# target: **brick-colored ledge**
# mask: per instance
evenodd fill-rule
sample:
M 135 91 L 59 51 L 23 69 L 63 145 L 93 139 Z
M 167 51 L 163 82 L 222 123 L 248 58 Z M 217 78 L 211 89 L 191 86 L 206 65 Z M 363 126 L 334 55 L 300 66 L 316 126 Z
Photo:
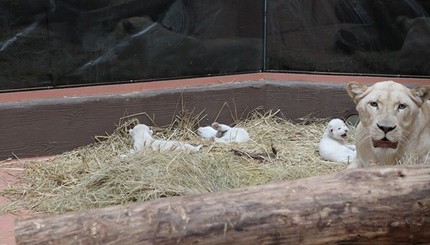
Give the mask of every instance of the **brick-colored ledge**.
M 130 83 L 110 85 L 103 85 L 79 87 L 41 90 L 13 92 L 0 93 L 0 103 L 5 102 L 16 102 L 40 99 L 45 99 L 69 97 L 77 97 L 93 95 L 112 94 L 122 94 L 139 91 L 150 90 L 155 90 L 186 87 L 230 83 L 243 81 L 269 79 L 273 80 L 288 81 L 320 82 L 341 83 L 347 83 L 351 81 L 370 83 L 387 80 L 391 80 L 406 84 L 410 83 L 417 84 L 430 84 L 430 78 L 425 79 L 417 78 L 405 78 L 383 77 L 361 76 L 329 75 L 292 74 L 290 73 L 270 73 L 265 72 L 261 73 L 254 73 L 235 75 L 217 76 L 170 80 Z

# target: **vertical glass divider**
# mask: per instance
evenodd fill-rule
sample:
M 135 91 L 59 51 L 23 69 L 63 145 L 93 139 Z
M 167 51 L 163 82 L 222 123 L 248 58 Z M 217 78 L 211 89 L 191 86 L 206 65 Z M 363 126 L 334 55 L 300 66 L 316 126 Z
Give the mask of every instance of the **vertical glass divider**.
M 261 71 L 265 72 L 267 69 L 267 28 L 268 30 L 267 23 L 268 13 L 267 15 L 268 7 L 268 0 L 264 0 L 263 25 L 263 70 Z

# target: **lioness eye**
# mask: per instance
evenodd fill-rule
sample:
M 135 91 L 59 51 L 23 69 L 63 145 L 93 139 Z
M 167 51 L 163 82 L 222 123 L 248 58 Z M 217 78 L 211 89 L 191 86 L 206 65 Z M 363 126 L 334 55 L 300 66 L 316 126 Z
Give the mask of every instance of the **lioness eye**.
M 406 108 L 407 107 L 406 104 L 399 104 L 398 107 L 399 110 L 402 110 Z
M 368 103 L 370 104 L 370 106 L 374 107 L 378 107 L 378 106 L 377 102 L 371 101 L 373 102 Z

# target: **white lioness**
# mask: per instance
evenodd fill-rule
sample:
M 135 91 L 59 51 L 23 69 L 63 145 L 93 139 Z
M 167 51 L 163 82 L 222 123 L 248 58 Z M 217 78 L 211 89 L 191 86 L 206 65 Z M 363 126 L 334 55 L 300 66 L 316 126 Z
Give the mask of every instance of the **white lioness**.
M 369 87 L 355 82 L 348 83 L 347 92 L 356 104 L 356 108 L 359 114 L 360 122 L 357 127 L 356 132 L 356 157 L 348 168 L 361 167 L 365 167 L 371 164 L 381 164 L 390 165 L 398 163 L 402 158 L 414 156 L 421 163 L 430 163 L 430 101 L 428 101 L 430 94 L 430 86 L 422 86 L 412 89 L 410 89 L 403 85 L 392 81 L 386 81 L 377 83 Z

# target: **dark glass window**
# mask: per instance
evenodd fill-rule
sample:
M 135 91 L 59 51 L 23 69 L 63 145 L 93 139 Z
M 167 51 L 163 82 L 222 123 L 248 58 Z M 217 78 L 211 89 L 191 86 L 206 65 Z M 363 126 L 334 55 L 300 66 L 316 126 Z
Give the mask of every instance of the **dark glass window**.
M 114 83 L 265 71 L 335 73 L 407 76 L 430 76 L 430 0 L 249 0 L 245 1 L 231 0 L 34 0 L 0 0 L 0 91 L 23 89 Z
M 430 21 L 429 17 L 430 1 L 423 0 L 279 0 L 268 0 L 268 36 L 267 40 L 268 54 L 267 59 L 268 69 L 273 70 L 311 72 L 379 74 L 389 75 L 430 76 Z
M 50 57 L 49 46 L 50 46 L 47 22 L 47 9 L 50 6 L 44 1 L 37 0 L 25 1 L 1 0 L 0 3 L 0 90 L 14 89 L 51 86 Z
M 20 1 L 13 0 L 1 0 L 0 5 L 1 16 L 0 37 L 0 90 L 51 86 L 55 87 L 62 86 L 105 83 L 135 80 L 147 80 L 248 72 L 262 70 L 263 62 L 263 21 L 264 1 L 258 0 L 239 1 L 225 0 L 45 0 Z

